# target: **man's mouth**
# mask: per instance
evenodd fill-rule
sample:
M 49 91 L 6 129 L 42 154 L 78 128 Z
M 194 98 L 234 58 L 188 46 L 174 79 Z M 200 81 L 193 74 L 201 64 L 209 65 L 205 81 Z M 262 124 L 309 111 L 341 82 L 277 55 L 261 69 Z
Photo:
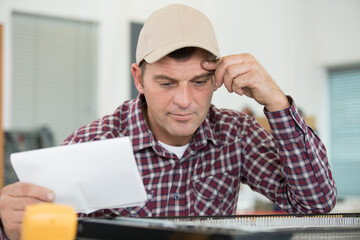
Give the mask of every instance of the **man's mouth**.
M 171 115 L 175 120 L 180 121 L 187 121 L 191 119 L 192 117 L 193 119 L 194 113 L 179 113 L 181 114 L 172 113 Z

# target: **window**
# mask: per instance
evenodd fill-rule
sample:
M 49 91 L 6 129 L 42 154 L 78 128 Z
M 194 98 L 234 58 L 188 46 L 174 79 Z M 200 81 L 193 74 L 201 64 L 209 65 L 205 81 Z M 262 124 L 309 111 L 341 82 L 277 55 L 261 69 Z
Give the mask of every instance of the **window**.
M 331 158 L 331 165 L 338 191 L 338 196 L 343 197 L 353 195 L 360 195 L 360 189 L 359 185 L 360 181 L 360 68 L 352 69 L 337 71 L 330 71 L 330 108 L 331 144 L 329 150 Z
M 97 72 L 97 23 L 57 18 L 14 12 L 12 16 L 12 81 L 11 104 L 11 128 L 17 130 L 29 130 L 46 126 L 54 133 L 55 144 L 59 144 L 76 129 L 96 118 L 96 91 L 95 87 Z

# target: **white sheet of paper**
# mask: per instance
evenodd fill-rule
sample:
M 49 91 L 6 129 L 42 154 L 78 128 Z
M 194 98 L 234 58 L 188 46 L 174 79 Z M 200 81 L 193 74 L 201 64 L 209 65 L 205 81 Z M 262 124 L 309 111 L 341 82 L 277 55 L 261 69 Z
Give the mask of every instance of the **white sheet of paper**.
M 139 206 L 143 206 L 147 198 L 146 192 L 134 158 L 133 150 L 131 142 L 128 137 L 122 137 L 97 141 L 49 148 L 16 153 L 11 154 L 11 162 L 20 181 L 35 184 L 53 190 L 56 196 L 55 203 L 71 205 L 75 208 L 77 212 L 89 213 L 99 209 Z

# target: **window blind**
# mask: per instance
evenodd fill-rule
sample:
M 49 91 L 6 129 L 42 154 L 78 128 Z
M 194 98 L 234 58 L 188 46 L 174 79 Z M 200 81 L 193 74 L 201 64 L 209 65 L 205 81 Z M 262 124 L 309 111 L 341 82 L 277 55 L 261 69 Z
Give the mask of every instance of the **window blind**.
M 96 118 L 96 96 L 95 87 L 97 72 L 97 23 L 42 16 L 15 12 L 12 15 L 12 82 L 11 105 L 11 128 L 16 129 L 32 129 L 47 126 L 54 134 L 56 144 L 60 144 L 68 135 L 81 126 Z
M 359 185 L 360 181 L 360 67 L 359 69 L 355 69 L 330 72 L 330 112 L 331 140 L 330 151 L 332 169 L 338 190 L 338 195 L 341 197 L 353 195 L 360 195 L 360 189 Z

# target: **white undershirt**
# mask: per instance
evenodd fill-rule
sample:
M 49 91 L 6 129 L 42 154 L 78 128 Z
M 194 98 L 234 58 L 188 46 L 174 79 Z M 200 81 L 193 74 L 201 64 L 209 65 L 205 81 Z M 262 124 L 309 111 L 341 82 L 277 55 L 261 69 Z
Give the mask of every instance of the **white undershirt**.
M 159 141 L 158 141 L 160 145 L 170 152 L 175 154 L 180 160 L 181 158 L 185 152 L 187 148 L 189 145 L 189 143 L 183 146 L 172 146 Z

